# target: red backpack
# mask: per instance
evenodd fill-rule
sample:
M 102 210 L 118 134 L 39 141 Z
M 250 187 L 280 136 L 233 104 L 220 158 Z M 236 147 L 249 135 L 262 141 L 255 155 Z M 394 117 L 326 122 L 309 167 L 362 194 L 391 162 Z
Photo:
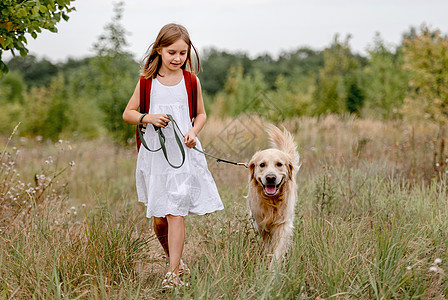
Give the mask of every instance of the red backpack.
M 189 109 L 190 119 L 192 120 L 196 117 L 197 113 L 197 78 L 193 73 L 183 70 L 183 74 L 185 82 L 188 98 Z M 140 76 L 140 113 L 148 113 L 150 106 L 150 96 L 152 84 L 152 78 L 148 79 L 145 79 L 144 76 Z M 138 127 L 137 129 L 136 135 L 137 145 L 137 149 L 140 149 L 141 142 L 138 133 Z

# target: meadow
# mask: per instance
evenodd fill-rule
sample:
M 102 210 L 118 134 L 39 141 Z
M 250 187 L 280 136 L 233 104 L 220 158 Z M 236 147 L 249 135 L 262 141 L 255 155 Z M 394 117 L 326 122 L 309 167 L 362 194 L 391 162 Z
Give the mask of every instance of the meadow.
M 184 257 L 191 269 L 188 287 L 171 292 L 163 292 L 160 288 L 167 264 L 141 203 L 137 203 L 134 172 L 136 157 L 135 144 L 131 143 L 126 147 L 114 144 L 108 136 L 92 140 L 63 139 L 53 143 L 41 139 L 20 137 L 16 134 L 0 139 L 0 299 L 331 299 L 445 299 L 448 291 L 447 275 L 448 215 L 448 164 L 445 146 L 447 131 L 432 122 L 376 121 L 348 116 L 296 117 L 278 124 L 294 133 L 303 165 L 298 175 L 298 204 L 296 208 L 295 233 L 287 258 L 277 270 L 268 270 L 269 258 L 260 251 L 261 240 L 250 224 L 245 198 L 248 172 L 244 167 L 208 162 L 226 209 L 207 216 L 187 216 L 187 234 Z M 260 119 L 241 116 L 236 119 L 209 118 L 200 138 L 205 149 L 230 159 L 247 161 L 255 151 L 269 146 Z

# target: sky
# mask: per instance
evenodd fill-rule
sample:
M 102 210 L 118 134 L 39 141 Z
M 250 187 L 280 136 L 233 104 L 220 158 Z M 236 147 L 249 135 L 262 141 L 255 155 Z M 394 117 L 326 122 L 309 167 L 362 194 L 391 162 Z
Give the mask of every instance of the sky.
M 342 40 L 350 33 L 350 46 L 354 52 L 366 55 L 368 47 L 373 43 L 374 36 L 378 32 L 386 43 L 393 47 L 399 44 L 403 33 L 413 26 L 419 28 L 423 23 L 434 29 L 440 29 L 444 34 L 448 33 L 448 0 L 340 0 L 336 1 L 326 0 L 177 0 L 124 0 L 124 12 L 121 24 L 127 31 L 128 50 L 138 60 L 142 59 L 148 47 L 155 39 L 161 27 L 168 23 L 179 23 L 186 27 L 194 44 L 200 51 L 211 47 L 232 52 L 241 51 L 248 53 L 252 57 L 267 53 L 275 57 L 283 51 L 288 51 L 307 46 L 320 51 L 330 45 L 334 38 L 335 34 L 339 34 Z M 65 61 L 68 57 L 79 58 L 95 55 L 92 46 L 104 30 L 104 26 L 112 20 L 114 0 L 75 0 L 72 4 L 77 10 L 69 14 L 70 18 L 68 22 L 62 21 L 58 24 L 58 33 L 43 31 L 35 40 L 28 36 L 28 47 L 31 54 L 57 62 Z

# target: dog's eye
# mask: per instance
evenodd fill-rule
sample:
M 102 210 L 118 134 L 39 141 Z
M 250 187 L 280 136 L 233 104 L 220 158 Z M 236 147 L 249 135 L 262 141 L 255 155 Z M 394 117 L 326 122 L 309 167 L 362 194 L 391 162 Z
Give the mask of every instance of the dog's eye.
M 261 163 L 259 166 L 262 168 L 266 167 L 265 166 L 265 163 Z
M 284 165 L 280 162 L 279 161 L 276 165 L 278 166 L 276 167 L 281 167 Z

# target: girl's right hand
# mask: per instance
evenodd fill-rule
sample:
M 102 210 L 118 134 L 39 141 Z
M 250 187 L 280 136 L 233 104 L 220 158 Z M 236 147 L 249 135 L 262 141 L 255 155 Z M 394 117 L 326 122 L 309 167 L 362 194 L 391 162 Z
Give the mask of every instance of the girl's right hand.
M 167 126 L 168 122 L 170 121 L 169 117 L 165 114 L 149 114 L 145 116 L 143 121 L 154 125 L 158 127 L 163 127 Z

